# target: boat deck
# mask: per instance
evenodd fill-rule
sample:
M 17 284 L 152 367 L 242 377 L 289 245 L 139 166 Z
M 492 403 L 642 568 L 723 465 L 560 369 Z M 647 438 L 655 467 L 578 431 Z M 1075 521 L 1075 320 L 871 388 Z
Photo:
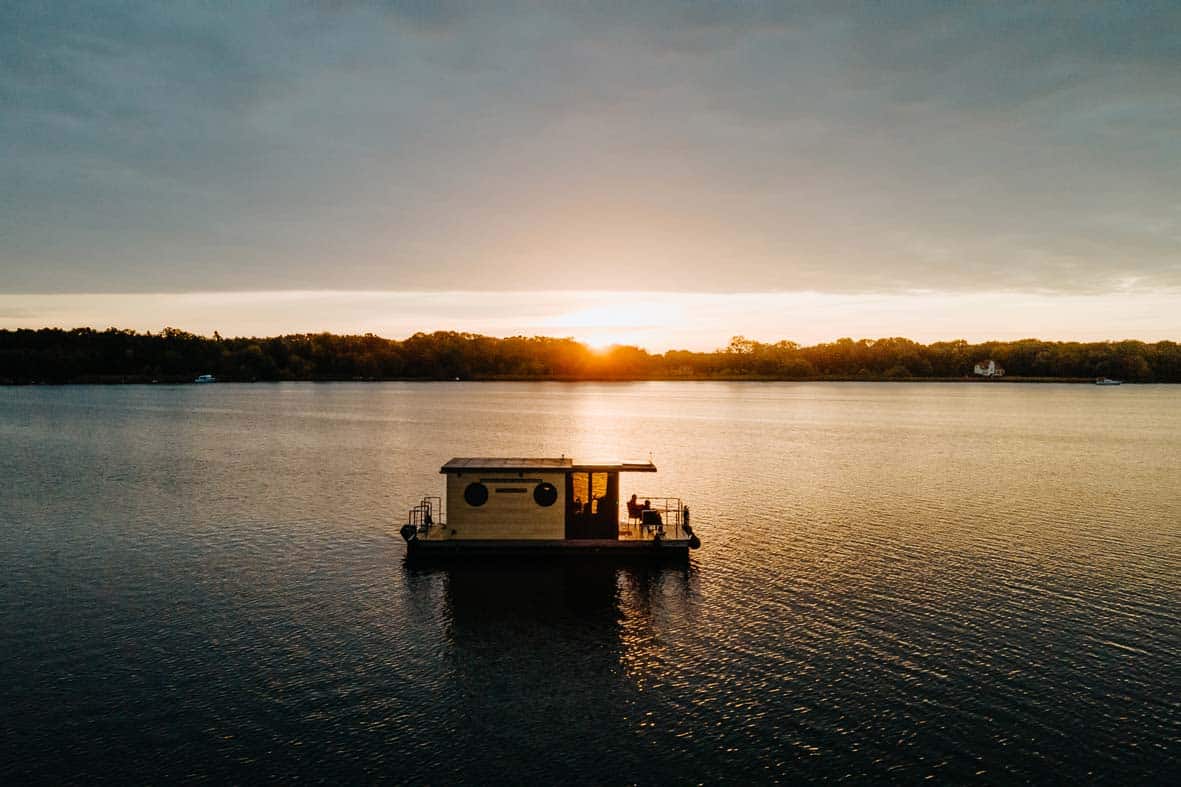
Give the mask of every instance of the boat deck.
M 586 555 L 673 558 L 686 558 L 690 549 L 689 539 L 677 540 L 604 539 L 518 540 L 497 539 L 491 540 L 465 539 L 415 539 L 407 543 L 407 557 L 481 555 L 516 556 L 549 555 Z
M 537 490 L 549 489 L 550 499 L 533 497 L 537 505 L 525 505 L 526 517 L 521 516 L 522 507 L 502 502 L 504 520 L 498 512 L 474 526 L 466 515 L 459 525 L 449 527 L 441 497 L 425 497 L 410 511 L 409 520 L 399 531 L 407 545 L 407 556 L 586 554 L 683 557 L 701 545 L 689 524 L 689 511 L 680 498 L 646 496 L 642 507 L 637 496 L 614 512 L 596 505 L 594 513 L 572 506 L 557 510 L 558 516 L 546 515 L 539 528 L 533 520 L 535 510 L 541 512 L 556 502 L 557 492 L 553 483 L 537 481 Z M 491 478 L 486 482 L 510 501 L 520 499 L 508 495 L 527 491 L 519 480 Z M 468 486 L 480 493 L 459 503 L 461 513 L 467 513 L 464 503 L 473 508 L 483 507 L 490 497 L 483 481 L 467 481 Z M 457 462 L 477 460 L 453 460 L 443 469 L 453 473 L 467 472 L 468 464 L 458 467 Z M 527 460 L 503 459 L 511 472 Z M 481 467 L 492 460 L 478 460 Z

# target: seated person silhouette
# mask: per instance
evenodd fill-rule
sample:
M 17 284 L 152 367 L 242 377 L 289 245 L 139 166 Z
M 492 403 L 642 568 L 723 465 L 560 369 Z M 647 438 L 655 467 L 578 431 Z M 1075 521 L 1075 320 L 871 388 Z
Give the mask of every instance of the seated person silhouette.
M 662 520 L 660 512 L 652 509 L 650 500 L 645 500 L 641 512 L 641 524 L 646 525 L 657 526 L 662 524 Z
M 636 493 L 626 502 L 629 519 L 638 519 L 642 517 L 643 506 L 638 502 Z

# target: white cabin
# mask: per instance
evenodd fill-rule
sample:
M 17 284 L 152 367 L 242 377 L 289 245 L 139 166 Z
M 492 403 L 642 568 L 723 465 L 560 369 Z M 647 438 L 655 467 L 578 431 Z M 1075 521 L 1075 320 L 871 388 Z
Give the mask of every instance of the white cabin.
M 977 362 L 974 367 L 974 374 L 980 376 L 992 378 L 1004 376 L 1005 372 L 1003 368 L 992 359 Z

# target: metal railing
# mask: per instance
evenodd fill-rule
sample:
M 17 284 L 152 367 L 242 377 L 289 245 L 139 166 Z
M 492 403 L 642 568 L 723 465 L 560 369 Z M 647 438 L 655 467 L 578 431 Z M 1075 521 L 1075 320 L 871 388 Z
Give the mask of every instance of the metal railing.
M 422 498 L 420 502 L 409 511 L 407 523 L 415 527 L 418 532 L 425 533 L 433 526 L 441 526 L 444 522 L 443 510 L 441 497 L 435 496 L 427 496 Z
M 687 538 L 683 528 L 689 522 L 689 511 L 682 499 L 674 497 L 660 497 L 637 495 L 637 501 L 641 508 L 633 515 L 626 502 L 621 507 L 620 516 L 621 530 L 625 524 L 629 530 L 638 529 L 640 533 L 654 535 L 659 534 L 663 537 L 677 539 Z

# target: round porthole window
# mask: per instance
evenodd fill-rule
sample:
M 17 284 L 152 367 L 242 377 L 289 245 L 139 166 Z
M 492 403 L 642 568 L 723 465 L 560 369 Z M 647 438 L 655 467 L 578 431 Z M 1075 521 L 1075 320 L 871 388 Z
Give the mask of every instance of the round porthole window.
M 475 482 L 468 485 L 465 489 L 463 494 L 466 502 L 473 507 L 478 507 L 483 505 L 488 500 L 489 494 L 488 488 L 482 483 Z
M 533 495 L 535 502 L 539 505 L 545 507 L 551 506 L 557 501 L 558 493 L 556 488 L 552 483 L 544 482 L 539 484 L 534 488 Z

